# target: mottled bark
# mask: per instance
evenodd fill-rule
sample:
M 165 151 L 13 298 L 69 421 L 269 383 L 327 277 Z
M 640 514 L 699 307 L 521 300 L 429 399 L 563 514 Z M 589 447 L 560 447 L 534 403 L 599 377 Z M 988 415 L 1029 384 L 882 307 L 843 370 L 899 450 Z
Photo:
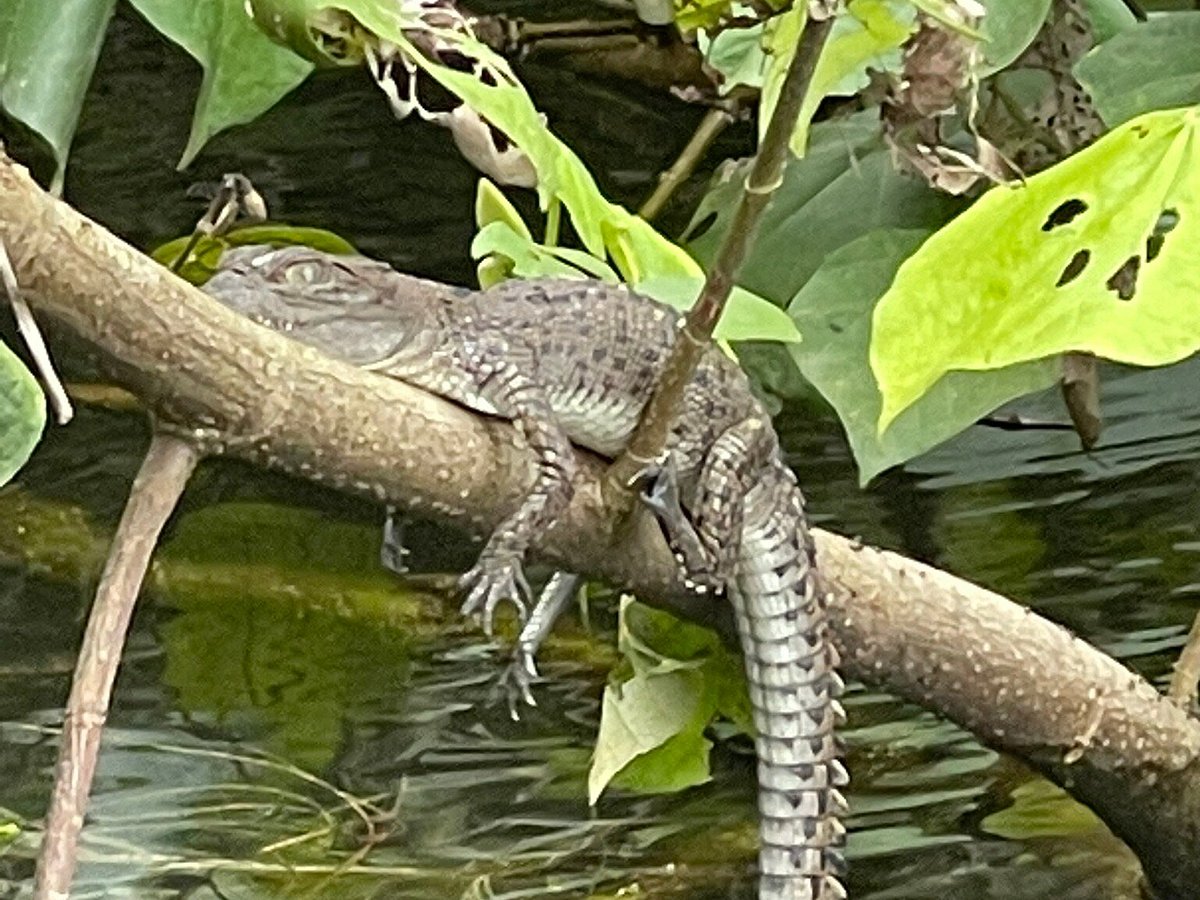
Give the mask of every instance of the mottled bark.
M 34 312 L 92 343 L 110 357 L 117 380 L 207 453 L 226 452 L 361 494 L 449 517 L 483 534 L 509 510 L 531 474 L 515 431 L 407 386 L 338 363 L 236 316 L 37 188 L 22 169 L 0 158 L 0 233 Z M 847 674 L 887 687 L 969 728 L 991 746 L 1027 757 L 1096 811 L 1138 854 L 1163 897 L 1191 897 L 1200 878 L 1200 855 L 1195 852 L 1200 813 L 1200 725 L 1125 667 L 1023 607 L 947 574 L 818 530 L 819 559 L 833 595 L 830 609 Z M 565 567 L 621 585 L 690 617 L 728 625 L 724 611 L 687 598 L 655 524 L 642 517 L 620 533 L 603 516 L 600 485 L 603 461 L 581 454 L 575 499 L 563 521 L 548 534 L 540 552 Z M 437 292 L 438 285 L 413 279 L 413 291 Z

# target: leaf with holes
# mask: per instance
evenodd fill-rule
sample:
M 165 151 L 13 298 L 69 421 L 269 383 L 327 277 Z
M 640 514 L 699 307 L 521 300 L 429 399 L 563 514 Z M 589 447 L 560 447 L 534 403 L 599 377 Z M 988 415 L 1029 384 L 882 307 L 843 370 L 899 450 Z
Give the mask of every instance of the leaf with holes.
M 875 311 L 870 360 L 883 397 L 879 426 L 881 432 L 949 370 L 989 370 L 1070 351 L 1088 352 L 1115 361 L 1152 367 L 1177 361 L 1200 349 L 1200 270 L 1193 257 L 1200 235 L 1200 107 L 1152 112 L 1122 126 L 1080 153 L 1022 183 L 993 188 L 970 209 L 933 235 L 902 267 Z

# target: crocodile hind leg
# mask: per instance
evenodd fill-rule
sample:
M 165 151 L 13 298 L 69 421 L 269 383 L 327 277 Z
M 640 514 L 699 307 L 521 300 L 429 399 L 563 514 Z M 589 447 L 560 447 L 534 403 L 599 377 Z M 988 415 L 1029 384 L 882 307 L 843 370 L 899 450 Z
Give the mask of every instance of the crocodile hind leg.
M 534 482 L 515 511 L 502 521 L 489 538 L 477 562 L 461 579 L 460 586 L 465 596 L 462 611 L 466 616 L 480 615 L 485 633 L 492 636 L 494 613 L 500 602 L 507 600 L 515 604 L 523 620 L 527 615 L 524 599 L 531 594 L 523 572 L 523 563 L 529 547 L 535 538 L 550 527 L 569 503 L 573 494 L 574 452 L 542 389 L 511 363 L 499 361 L 502 354 L 493 348 L 472 347 L 467 350 L 465 367 L 479 378 L 477 388 L 501 416 L 511 418 L 523 433 L 536 461 Z
M 545 585 L 536 604 L 526 620 L 514 646 L 511 659 L 500 681 L 505 688 L 511 717 L 519 720 L 518 700 L 529 706 L 537 706 L 531 687 L 539 679 L 536 658 L 541 646 L 568 604 L 577 597 L 583 580 L 581 576 L 568 572 L 556 571 Z
M 836 699 L 842 687 L 835 670 L 836 657 L 828 642 L 822 589 L 814 568 L 813 550 L 803 513 L 803 500 L 792 474 L 779 459 L 774 434 L 760 421 L 748 420 L 724 432 L 706 456 L 689 513 L 671 508 L 671 490 L 657 490 L 668 502 L 652 503 L 673 546 L 690 548 L 708 577 L 725 578 L 738 622 L 756 728 L 759 764 L 760 854 L 760 900 L 834 900 L 845 895 L 837 878 L 843 869 L 841 851 L 845 833 L 839 819 L 846 805 L 838 789 L 848 781 L 833 730 L 842 713 Z

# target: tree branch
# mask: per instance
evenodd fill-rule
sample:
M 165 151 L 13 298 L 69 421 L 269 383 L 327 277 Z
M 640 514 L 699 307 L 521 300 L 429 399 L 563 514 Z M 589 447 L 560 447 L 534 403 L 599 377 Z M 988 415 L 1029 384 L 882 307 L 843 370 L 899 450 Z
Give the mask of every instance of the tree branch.
M 235 315 L 44 192 L 18 167 L 0 157 L 0 232 L 28 301 L 38 313 L 106 352 L 118 381 L 159 415 L 186 427 L 207 453 L 226 452 L 367 496 L 441 515 L 482 534 L 507 512 L 528 483 L 531 467 L 510 424 L 488 420 L 409 386 L 337 362 Z M 1139 854 L 1153 883 L 1164 897 L 1191 897 L 1200 876 L 1200 724 L 1123 666 L 1039 616 L 991 592 L 911 561 L 817 530 L 818 559 L 831 592 L 831 624 L 849 675 L 880 684 L 969 728 L 991 746 L 1029 758 L 1093 809 Z M 561 566 L 626 587 L 645 599 L 700 621 L 728 625 L 726 613 L 688 595 L 656 525 L 641 515 L 620 531 L 605 517 L 601 494 L 604 461 L 581 453 L 574 502 L 537 550 Z M 436 295 L 440 286 L 413 278 L 412 291 Z
M 181 495 L 199 457 L 190 444 L 174 436 L 156 433 L 131 490 L 129 500 L 114 536 L 82 642 L 65 713 L 53 791 L 35 878 L 34 900 L 54 900 L 68 896 L 76 867 L 78 840 L 99 755 L 100 742 L 125 639 L 139 591 L 160 532 Z

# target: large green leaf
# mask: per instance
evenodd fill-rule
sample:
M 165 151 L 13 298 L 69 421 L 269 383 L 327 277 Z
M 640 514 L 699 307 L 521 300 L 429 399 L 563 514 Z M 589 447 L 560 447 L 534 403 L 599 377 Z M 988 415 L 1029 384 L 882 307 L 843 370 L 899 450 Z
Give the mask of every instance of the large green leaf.
M 9 481 L 30 456 L 42 432 L 45 422 L 45 403 L 41 389 L 32 375 L 6 345 L 0 342 L 0 486 Z
M 61 189 L 68 153 L 84 98 L 116 0 L 4 0 L 0 5 L 0 107 L 35 131 L 47 142 L 57 163 L 53 189 L 56 194 Z
M 783 182 L 763 216 L 753 245 L 739 276 L 739 285 L 785 307 L 831 251 L 877 228 L 938 228 L 964 203 L 934 191 L 919 180 L 896 172 L 882 143 L 876 113 L 871 111 L 814 126 L 808 154 L 802 159 L 790 159 Z M 686 234 L 701 233 L 686 245 L 703 261 L 713 258 L 729 224 L 744 181 L 746 162 L 723 170 L 699 205 Z
M 1162 14 L 1126 30 L 1094 49 L 1075 66 L 1075 74 L 1090 94 L 1098 112 L 1110 127 L 1151 110 L 1200 103 L 1200 10 Z
M 879 428 L 885 428 L 948 371 L 995 369 L 1072 350 L 1139 365 L 1160 365 L 1180 360 L 1200 348 L 1200 267 L 1195 266 L 1194 249 L 1200 241 L 1200 107 L 1150 113 L 1122 126 L 1077 155 L 1021 183 L 993 188 L 970 209 L 933 236 L 902 266 L 892 287 L 876 307 L 870 360 L 884 397 Z
M 247 14 L 243 0 L 130 0 L 133 6 L 159 31 L 178 44 L 200 63 L 204 73 L 194 112 L 189 138 L 179 163 L 180 168 L 186 167 L 214 134 L 228 127 L 254 120 L 304 80 L 312 69 L 312 64 L 270 40 Z
M 1027 362 L 992 372 L 949 372 L 899 418 L 881 437 L 876 430 L 882 401 L 870 369 L 868 355 L 872 314 L 876 303 L 891 283 L 898 267 L 928 236 L 927 230 L 889 230 L 874 231 L 832 252 L 796 296 L 789 309 L 806 338 L 789 350 L 804 376 L 826 397 L 841 419 L 858 466 L 862 484 L 885 469 L 916 456 L 950 438 L 1012 398 L 1053 385 L 1058 369 L 1051 361 Z

